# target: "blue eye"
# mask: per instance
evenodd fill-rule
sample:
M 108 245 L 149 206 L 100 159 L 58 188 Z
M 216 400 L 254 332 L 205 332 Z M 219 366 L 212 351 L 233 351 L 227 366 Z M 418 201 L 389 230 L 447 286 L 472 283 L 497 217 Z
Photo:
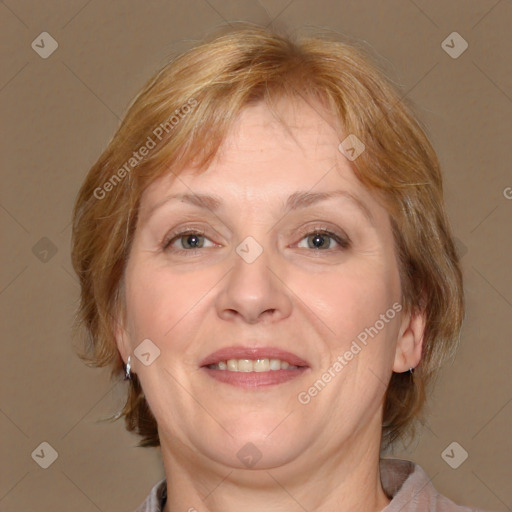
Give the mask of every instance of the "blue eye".
M 203 248 L 205 245 L 205 241 L 208 240 L 204 235 L 204 233 L 196 230 L 186 230 L 178 233 L 174 233 L 163 241 L 162 246 L 164 250 L 170 250 L 170 248 L 175 241 L 180 241 L 182 245 L 182 248 L 174 248 L 172 249 L 179 252 L 182 251 L 188 252 Z M 214 245 L 212 242 L 212 246 Z
M 203 231 L 195 229 L 189 229 L 178 232 L 174 232 L 166 237 L 161 245 L 164 251 L 171 251 L 179 253 L 193 253 L 201 249 L 215 246 L 215 244 L 208 239 Z M 312 249 L 315 251 L 331 251 L 350 248 L 350 241 L 348 237 L 325 229 L 316 228 L 303 234 L 301 239 L 297 247 L 301 248 Z M 182 247 L 173 247 L 176 242 L 180 243 Z M 306 246 L 300 244 L 303 240 L 307 240 Z M 337 250 L 336 245 L 339 247 Z
M 347 238 L 327 230 L 317 230 L 319 229 L 313 231 L 306 234 L 301 240 L 301 241 L 306 239 L 308 244 L 306 248 L 310 248 L 316 250 L 330 250 L 334 248 L 330 242 L 330 240 L 334 242 L 343 248 L 348 248 L 350 244 Z

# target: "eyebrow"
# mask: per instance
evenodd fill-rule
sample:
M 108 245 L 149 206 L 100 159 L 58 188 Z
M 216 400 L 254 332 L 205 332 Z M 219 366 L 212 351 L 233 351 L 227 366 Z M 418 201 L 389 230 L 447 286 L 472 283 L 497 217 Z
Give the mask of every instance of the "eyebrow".
M 355 204 L 369 221 L 374 225 L 374 218 L 369 208 L 360 198 L 349 192 L 344 190 L 338 190 L 329 192 L 320 192 L 298 191 L 289 196 L 285 203 L 283 208 L 285 213 L 307 207 L 319 202 L 338 197 L 343 197 L 348 199 Z M 184 193 L 167 196 L 150 208 L 145 215 L 148 220 L 153 214 L 153 213 L 165 204 L 174 200 L 178 200 L 195 206 L 215 212 L 221 208 L 223 201 L 221 197 L 213 195 Z

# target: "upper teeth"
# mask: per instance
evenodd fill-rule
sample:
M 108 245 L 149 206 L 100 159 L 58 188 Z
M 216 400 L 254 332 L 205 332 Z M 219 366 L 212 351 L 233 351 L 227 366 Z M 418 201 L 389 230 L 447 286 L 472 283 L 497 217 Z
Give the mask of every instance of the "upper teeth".
M 290 370 L 297 369 L 299 366 L 290 365 L 288 362 L 277 359 L 258 359 L 254 360 L 246 359 L 231 359 L 226 361 L 220 361 L 216 364 L 207 365 L 211 369 L 215 369 L 231 371 L 250 372 L 263 372 L 271 370 Z

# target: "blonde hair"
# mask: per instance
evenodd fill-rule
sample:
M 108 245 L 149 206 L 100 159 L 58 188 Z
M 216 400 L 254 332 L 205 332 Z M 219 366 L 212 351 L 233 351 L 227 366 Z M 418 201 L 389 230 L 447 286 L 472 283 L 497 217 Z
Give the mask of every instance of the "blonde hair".
M 393 373 L 385 397 L 382 432 L 382 448 L 390 447 L 397 438 L 414 433 L 414 418 L 421 418 L 429 386 L 441 364 L 455 351 L 464 314 L 462 275 L 444 207 L 441 172 L 434 150 L 415 116 L 396 88 L 362 49 L 324 36 L 295 38 L 252 25 L 244 24 L 226 30 L 180 55 L 160 70 L 144 87 L 135 99 L 109 145 L 88 173 L 78 194 L 73 214 L 72 264 L 80 280 L 81 298 L 74 329 L 88 334 L 80 356 L 91 365 L 111 367 L 111 377 L 122 375 L 124 366 L 115 342 L 115 318 L 124 317 L 123 276 L 136 224 L 140 199 L 147 186 L 165 173 L 178 174 L 186 166 L 197 165 L 199 170 L 205 169 L 214 157 L 230 126 L 244 107 L 279 96 L 321 100 L 337 118 L 347 134 L 355 134 L 365 145 L 365 151 L 351 163 L 358 179 L 383 200 L 391 219 L 401 279 L 404 312 L 426 312 L 426 322 L 422 359 L 414 375 Z M 128 429 L 142 436 L 139 446 L 160 445 L 156 423 L 136 375 L 132 375 L 128 397 L 122 412 Z

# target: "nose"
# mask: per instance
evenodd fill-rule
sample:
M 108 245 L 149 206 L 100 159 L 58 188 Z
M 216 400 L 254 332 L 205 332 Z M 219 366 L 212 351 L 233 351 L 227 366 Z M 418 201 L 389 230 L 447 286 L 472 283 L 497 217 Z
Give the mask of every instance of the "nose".
M 239 319 L 251 324 L 266 321 L 274 322 L 288 317 L 291 313 L 292 307 L 291 292 L 284 281 L 275 263 L 267 252 L 265 250 L 253 261 L 249 263 L 240 256 L 237 252 L 233 250 L 233 267 L 223 281 L 224 285 L 217 298 L 217 312 L 220 318 L 231 321 Z

